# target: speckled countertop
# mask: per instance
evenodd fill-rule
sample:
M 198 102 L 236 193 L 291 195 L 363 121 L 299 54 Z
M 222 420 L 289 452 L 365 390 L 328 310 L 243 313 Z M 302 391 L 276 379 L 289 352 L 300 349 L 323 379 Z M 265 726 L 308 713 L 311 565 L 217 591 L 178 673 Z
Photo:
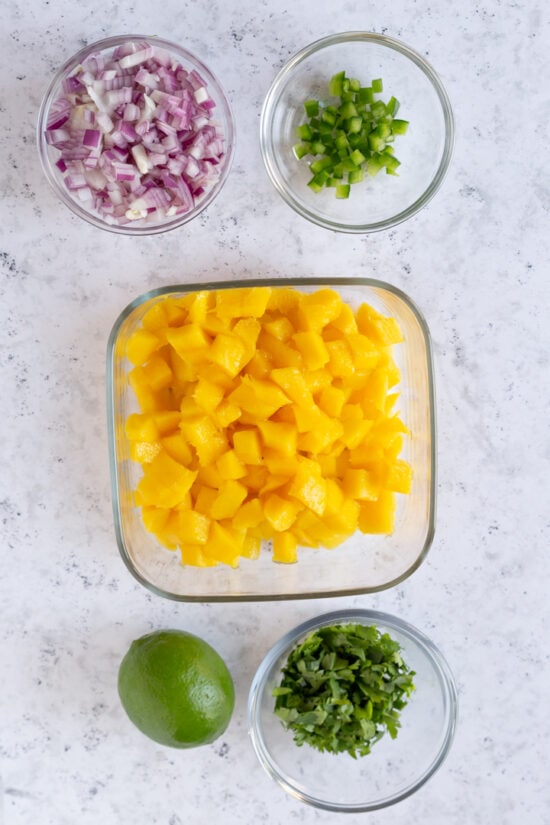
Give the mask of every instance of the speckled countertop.
M 548 175 L 550 42 L 549 12 L 543 0 L 369 4 L 351 0 L 342 4 L 165 0 L 161 7 L 143 0 L 85 3 L 16 0 L 3 6 L 0 107 L 0 243 L 2 472 L 0 478 L 2 573 L 0 584 L 1 687 L 0 740 L 2 791 L 0 821 L 6 825 L 146 825 L 332 823 L 339 818 L 302 805 L 279 790 L 258 765 L 246 734 L 245 707 L 250 679 L 264 652 L 286 628 L 328 609 L 357 604 L 393 612 L 418 626 L 441 647 L 458 679 L 460 716 L 454 747 L 442 768 L 416 795 L 385 811 L 345 819 L 377 825 L 485 825 L 549 822 L 550 713 L 548 497 L 549 434 L 550 180 Z M 178 604 L 156 598 L 134 581 L 120 560 L 113 531 L 107 461 L 104 368 L 106 340 L 118 312 L 133 298 L 152 287 L 184 281 L 236 279 L 258 275 L 364 275 L 390 281 L 405 290 L 423 310 L 432 332 L 438 393 L 439 465 L 437 533 L 429 558 L 406 583 L 375 596 L 308 602 L 222 605 Z M 181 41 L 221 76 L 234 108 L 239 136 L 233 172 L 221 195 L 197 221 L 164 237 L 128 239 L 101 232 L 76 219 L 52 194 L 39 168 L 33 134 L 39 102 L 56 67 L 86 41 L 130 31 L 153 32 Z M 335 29 L 373 29 L 402 39 L 427 57 L 443 79 L 453 103 L 458 136 L 452 165 L 443 187 L 425 210 L 399 228 L 365 237 L 333 235 L 299 218 L 280 200 L 264 172 L 257 142 L 261 101 L 276 71 L 294 51 Z M 132 729 L 119 704 L 115 687 L 118 664 L 130 641 L 150 629 L 181 626 L 204 637 L 222 652 L 236 677 L 237 703 L 231 726 L 217 743 L 189 753 L 161 748 Z

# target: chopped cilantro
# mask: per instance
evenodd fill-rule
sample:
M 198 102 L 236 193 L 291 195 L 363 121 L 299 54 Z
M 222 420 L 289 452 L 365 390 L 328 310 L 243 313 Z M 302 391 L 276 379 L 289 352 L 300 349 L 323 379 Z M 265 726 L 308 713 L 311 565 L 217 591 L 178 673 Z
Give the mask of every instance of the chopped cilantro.
M 401 658 L 400 645 L 386 633 L 381 634 L 376 627 L 357 624 L 345 624 L 322 627 L 308 636 L 302 643 L 292 650 L 282 671 L 283 676 L 279 687 L 274 688 L 275 712 L 287 729 L 292 730 L 297 745 L 307 744 L 319 750 L 334 753 L 347 752 L 354 758 L 370 753 L 372 745 L 388 732 L 391 738 L 396 738 L 400 725 L 399 716 L 414 688 L 413 673 Z

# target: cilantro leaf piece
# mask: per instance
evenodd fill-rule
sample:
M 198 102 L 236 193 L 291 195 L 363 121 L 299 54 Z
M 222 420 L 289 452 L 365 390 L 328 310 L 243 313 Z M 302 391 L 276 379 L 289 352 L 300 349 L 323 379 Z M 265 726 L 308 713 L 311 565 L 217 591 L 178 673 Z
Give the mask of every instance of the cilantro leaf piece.
M 295 743 L 299 746 L 306 744 L 322 752 L 338 753 L 346 752 L 353 758 L 369 754 L 372 747 L 386 732 L 393 739 L 397 736 L 400 725 L 400 714 L 414 690 L 413 678 L 416 674 L 403 662 L 399 644 L 386 633 L 381 633 L 376 627 L 357 624 L 343 624 L 319 628 L 292 650 L 283 669 L 280 685 L 274 688 L 275 712 L 286 728 L 292 731 Z

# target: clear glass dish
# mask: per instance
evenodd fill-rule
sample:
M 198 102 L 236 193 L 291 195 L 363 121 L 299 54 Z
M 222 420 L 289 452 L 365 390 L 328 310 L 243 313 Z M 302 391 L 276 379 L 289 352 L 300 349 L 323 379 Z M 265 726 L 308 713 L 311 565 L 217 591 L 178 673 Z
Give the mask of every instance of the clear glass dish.
M 456 724 L 457 694 L 453 676 L 444 658 L 432 642 L 418 630 L 401 619 L 380 612 L 357 609 L 349 609 L 326 614 L 308 621 L 291 630 L 278 641 L 265 656 L 256 673 L 250 689 L 248 703 L 248 729 L 254 749 L 262 766 L 279 785 L 296 799 L 322 809 L 338 812 L 365 812 L 383 808 L 402 800 L 416 791 L 431 777 L 444 761 L 452 742 Z M 340 754 L 321 753 L 306 745 L 298 747 L 273 711 L 275 701 L 271 692 L 280 682 L 281 672 L 292 649 L 314 631 L 324 625 L 355 623 L 376 626 L 382 633 L 386 632 L 400 644 L 403 660 L 416 674 L 414 678 L 415 689 L 400 716 L 401 727 L 395 740 L 386 735 L 372 747 L 371 753 L 355 760 L 346 753 Z
M 430 65 L 414 50 L 397 40 L 370 32 L 345 32 L 323 38 L 304 48 L 287 62 L 276 76 L 266 96 L 261 114 L 260 133 L 261 150 L 268 175 L 284 201 L 302 216 L 325 228 L 348 233 L 365 233 L 386 229 L 409 218 L 428 203 L 441 185 L 451 159 L 454 137 L 454 125 L 450 101 L 440 79 Z M 334 189 L 325 188 L 317 194 L 306 185 L 312 175 L 305 158 L 297 161 L 292 148 L 298 141 L 294 129 L 305 121 L 304 102 L 309 99 L 327 100 L 327 83 L 333 75 L 342 70 L 366 85 L 376 78 L 382 78 L 384 89 L 381 99 L 386 102 L 393 94 L 401 103 L 398 117 L 410 121 L 406 135 L 398 137 L 394 145 L 396 157 L 402 162 L 397 177 L 382 173 L 352 186 L 349 199 L 335 199 Z
M 434 536 L 436 467 L 434 386 L 430 337 L 426 323 L 419 311 L 404 293 L 389 284 L 365 278 L 345 278 L 325 279 L 303 278 L 299 279 L 266 279 L 172 286 L 153 290 L 134 300 L 121 314 L 115 323 L 108 342 L 107 365 L 107 394 L 111 480 L 115 530 L 120 553 L 130 572 L 144 585 L 157 594 L 180 601 L 237 601 L 298 599 L 374 592 L 396 585 L 412 574 L 426 557 Z M 397 409 L 413 435 L 407 439 L 402 455 L 412 466 L 414 476 L 411 493 L 399 496 L 394 532 L 390 536 L 355 534 L 335 550 L 311 550 L 300 555 L 298 564 L 274 564 L 266 551 L 256 560 L 242 559 L 237 570 L 223 565 L 205 568 L 182 566 L 178 554 L 165 549 L 143 526 L 139 509 L 134 505 L 133 492 L 140 476 L 140 466 L 130 460 L 129 443 L 124 430 L 125 418 L 138 408 L 128 378 L 131 365 L 125 357 L 126 342 L 150 307 L 163 298 L 206 289 L 222 289 L 254 285 L 289 286 L 308 292 L 324 287 L 336 289 L 343 300 L 356 309 L 363 301 L 398 321 L 405 341 L 394 348 L 394 358 L 401 372 Z
M 129 34 L 105 39 L 86 46 L 65 62 L 54 76 L 42 101 L 38 116 L 36 137 L 41 164 L 47 180 L 60 199 L 73 213 L 99 228 L 126 235 L 149 235 L 161 233 L 178 227 L 190 221 L 206 208 L 220 192 L 230 171 L 234 150 L 234 123 L 230 105 L 219 82 L 212 73 L 197 57 L 178 45 L 158 37 Z M 214 118 L 223 131 L 225 143 L 225 154 L 218 168 L 218 175 L 205 192 L 195 200 L 195 207 L 184 213 L 173 216 L 160 217 L 153 222 L 135 221 L 121 225 L 110 223 L 66 187 L 63 174 L 56 165 L 61 152 L 46 141 L 46 127 L 52 105 L 63 93 L 63 80 L 75 72 L 83 61 L 95 54 L 110 56 L 115 48 L 128 42 L 153 45 L 166 51 L 188 71 L 196 70 L 206 82 L 209 94 L 215 103 Z

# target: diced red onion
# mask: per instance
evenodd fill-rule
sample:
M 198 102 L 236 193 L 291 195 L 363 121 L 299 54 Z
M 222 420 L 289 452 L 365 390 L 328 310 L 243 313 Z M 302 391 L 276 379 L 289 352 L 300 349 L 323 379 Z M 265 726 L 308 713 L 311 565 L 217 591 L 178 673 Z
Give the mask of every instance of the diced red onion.
M 51 106 L 45 132 L 46 143 L 58 149 L 60 155 L 55 164 L 72 194 L 112 225 L 125 225 L 131 222 L 149 223 L 188 212 L 219 176 L 219 165 L 226 151 L 222 127 L 211 120 L 216 104 L 209 94 L 206 82 L 196 70 L 188 71 L 165 50 L 144 40 L 120 44 L 110 55 L 92 54 L 61 84 L 62 94 Z

